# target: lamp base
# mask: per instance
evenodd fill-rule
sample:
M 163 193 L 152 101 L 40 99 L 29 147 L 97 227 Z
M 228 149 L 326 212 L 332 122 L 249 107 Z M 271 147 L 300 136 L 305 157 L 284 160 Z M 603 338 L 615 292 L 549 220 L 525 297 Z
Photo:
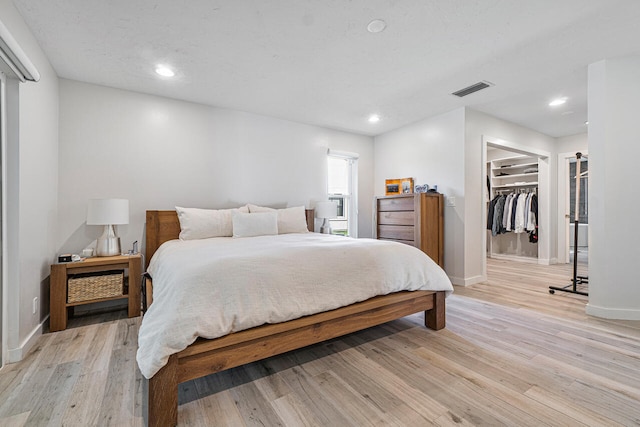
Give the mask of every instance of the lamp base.
M 320 230 L 321 233 L 326 234 L 331 234 L 331 229 L 330 222 L 328 218 L 324 218 L 324 220 Z
M 113 256 L 121 254 L 120 238 L 116 236 L 112 225 L 105 225 L 105 229 L 102 236 L 98 237 L 96 244 L 96 254 L 98 257 L 105 256 Z
M 107 238 L 98 238 L 96 246 L 96 255 L 100 257 L 103 256 L 112 256 L 121 255 L 120 237 L 109 237 Z

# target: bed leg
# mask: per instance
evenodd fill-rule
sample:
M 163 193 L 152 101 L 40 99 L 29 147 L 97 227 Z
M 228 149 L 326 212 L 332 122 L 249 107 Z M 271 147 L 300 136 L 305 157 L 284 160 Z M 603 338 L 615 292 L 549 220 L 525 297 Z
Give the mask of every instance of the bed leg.
M 175 354 L 169 357 L 168 363 L 149 380 L 143 377 L 143 417 L 144 425 L 150 427 L 156 427 L 177 426 L 178 399 L 178 389 L 177 372 L 178 360 Z
M 431 329 L 435 330 L 439 330 L 445 328 L 445 291 L 438 291 L 433 294 L 434 302 L 434 308 L 425 311 L 425 326 Z

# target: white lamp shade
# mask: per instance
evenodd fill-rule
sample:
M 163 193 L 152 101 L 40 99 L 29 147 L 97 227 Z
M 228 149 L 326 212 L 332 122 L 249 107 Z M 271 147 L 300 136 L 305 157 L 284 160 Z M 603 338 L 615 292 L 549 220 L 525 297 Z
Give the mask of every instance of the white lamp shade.
M 337 206 L 338 208 L 337 202 L 331 201 L 322 201 L 316 203 L 315 211 L 316 217 L 321 218 L 329 218 L 329 219 L 337 217 Z
M 129 224 L 129 201 L 126 199 L 90 199 L 88 205 L 86 225 L 108 225 Z

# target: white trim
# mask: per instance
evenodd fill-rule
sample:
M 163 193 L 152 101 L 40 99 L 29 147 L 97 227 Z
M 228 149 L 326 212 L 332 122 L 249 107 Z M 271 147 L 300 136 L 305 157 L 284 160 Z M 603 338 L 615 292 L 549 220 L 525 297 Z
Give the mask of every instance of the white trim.
M 532 157 L 538 157 L 538 162 L 539 166 L 549 163 L 551 153 L 546 151 L 491 136 L 482 135 L 482 141 L 481 168 L 482 174 L 481 181 L 483 184 L 483 195 L 485 192 L 484 187 L 488 175 L 487 166 L 487 146 L 503 149 L 527 156 Z M 511 255 L 495 254 L 492 250 L 487 251 L 488 246 L 491 250 L 491 241 L 486 230 L 483 234 L 482 250 L 485 255 L 482 261 L 482 271 L 485 276 L 487 273 L 486 263 L 487 257 L 498 259 L 506 259 L 547 265 L 550 261 L 546 258 L 540 258 L 540 255 L 549 256 L 551 249 L 551 237 L 547 238 L 545 242 L 538 244 L 538 257 L 527 257 Z M 551 214 L 550 210 L 551 198 L 547 197 L 545 205 L 547 215 L 543 215 L 541 208 L 539 211 L 539 219 L 544 217 L 547 221 L 543 224 L 546 229 L 551 230 Z M 550 177 L 550 167 L 547 167 L 546 188 L 539 184 L 539 189 L 545 194 L 551 194 L 550 188 L 551 186 Z M 486 224 L 487 218 L 487 200 L 483 197 L 482 207 L 482 211 L 483 229 Z
M 6 128 L 5 75 L 0 72 L 0 155 L 1 163 L 0 167 L 1 173 L 1 210 L 0 214 L 1 220 L 1 271 L 2 276 L 0 279 L 0 301 L 1 305 L 0 310 L 0 323 L 1 327 L 0 334 L 0 348 L 2 352 L 0 362 L 0 369 L 7 362 L 8 358 L 8 317 L 7 319 L 8 307 L 7 303 L 8 299 L 7 285 L 8 281 L 7 244 L 6 245 L 7 220 L 6 209 L 7 197 L 6 184 L 7 180 L 6 167 Z
M 328 197 L 344 197 L 346 203 L 348 202 L 347 210 L 348 214 L 348 233 L 350 237 L 358 238 L 358 216 L 359 212 L 358 205 L 358 164 L 359 154 L 356 153 L 327 149 L 327 159 L 330 157 L 341 159 L 348 161 L 349 167 L 349 174 L 348 179 L 349 195 L 329 193 L 327 187 L 327 193 Z
M 464 278 L 450 277 L 450 279 L 453 285 L 467 287 L 475 284 L 482 283 L 487 281 L 487 276 L 485 275 L 480 275 L 468 278 Z
M 517 255 L 503 254 L 493 253 L 488 256 L 493 259 L 508 260 L 515 261 L 534 264 L 541 264 L 540 259 L 536 257 L 522 256 Z
M 360 158 L 358 153 L 344 151 L 334 150 L 329 148 L 327 151 L 327 155 L 334 157 L 336 157 L 348 159 L 352 159 L 356 160 Z
M 544 158 L 550 157 L 550 152 L 545 151 L 517 143 L 512 142 L 499 138 L 483 135 L 483 141 L 488 145 L 503 149 L 505 149 L 525 155 L 530 156 L 536 156 Z
M 558 153 L 557 174 L 557 246 L 558 262 L 566 264 L 570 262 L 570 248 L 571 244 L 570 239 L 570 218 L 564 216 L 570 214 L 570 183 L 568 177 L 569 160 L 577 158 L 575 152 Z M 582 152 L 583 157 L 587 157 L 588 149 Z
M 595 306 L 589 302 L 586 306 L 586 314 L 600 318 L 620 320 L 640 320 L 640 310 L 636 309 L 628 309 L 610 308 Z
M 26 355 L 36 342 L 39 337 L 43 334 L 44 327 L 44 323 L 48 320 L 49 316 L 48 314 L 43 321 L 39 325 L 35 327 L 32 331 L 22 342 L 18 348 L 8 350 L 8 358 L 7 363 L 15 363 L 21 361 Z
M 483 135 L 482 139 L 481 162 L 481 167 L 482 177 L 480 181 L 481 183 L 481 188 L 480 190 L 482 195 L 481 214 L 482 221 L 481 226 L 483 229 L 483 236 L 481 240 L 482 262 L 481 274 L 486 278 L 487 276 L 487 265 L 486 258 L 492 251 L 492 244 L 490 236 L 489 238 L 490 231 L 486 229 L 488 211 L 487 211 L 491 196 L 486 185 L 487 179 L 489 172 L 487 168 L 487 140 Z
M 40 80 L 40 74 L 34 65 L 30 60 L 14 38 L 4 24 L 0 20 L 0 58 L 20 81 L 24 82 L 28 80 L 36 82 Z

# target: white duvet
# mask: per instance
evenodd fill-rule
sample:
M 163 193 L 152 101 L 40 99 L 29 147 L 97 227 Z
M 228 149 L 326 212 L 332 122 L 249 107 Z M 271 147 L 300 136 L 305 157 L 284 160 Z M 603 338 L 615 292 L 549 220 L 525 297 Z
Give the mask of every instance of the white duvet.
M 453 290 L 451 283 L 442 269 L 420 250 L 404 244 L 370 239 L 356 239 L 312 233 L 241 238 L 215 238 L 185 241 L 174 240 L 164 243 L 151 259 L 148 271 L 153 279 L 153 303 L 144 316 L 139 333 L 138 364 L 143 375 L 150 379 L 167 361 L 169 356 L 184 349 L 198 337 L 213 338 L 267 323 L 277 323 L 347 305 L 376 296 L 403 290 Z

